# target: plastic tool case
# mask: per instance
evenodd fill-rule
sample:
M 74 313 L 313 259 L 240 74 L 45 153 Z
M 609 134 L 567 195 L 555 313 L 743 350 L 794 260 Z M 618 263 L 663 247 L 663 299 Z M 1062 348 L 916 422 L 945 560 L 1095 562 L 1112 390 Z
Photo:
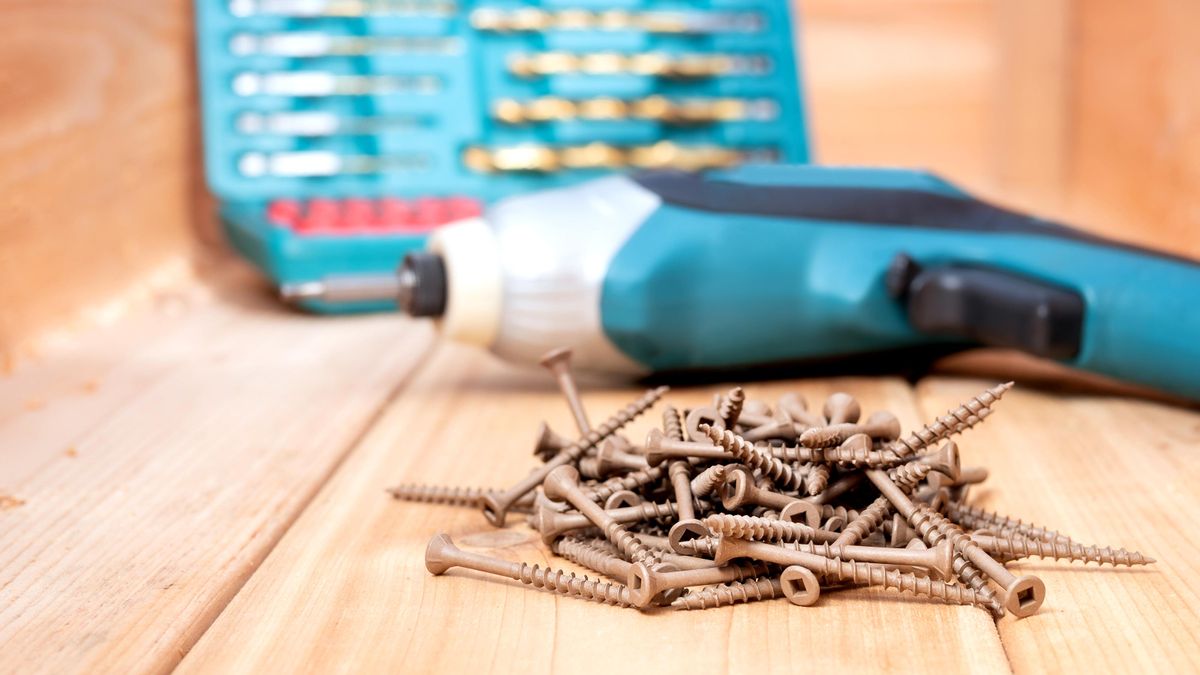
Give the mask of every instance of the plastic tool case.
M 477 214 L 486 203 L 514 193 L 576 182 L 608 171 L 647 168 L 699 169 L 752 161 L 805 162 L 809 155 L 788 4 L 782 0 L 708 0 L 703 2 L 560 0 L 518 3 L 460 3 L 444 0 L 197 0 L 197 10 L 207 176 L 231 242 L 277 284 L 315 280 L 334 275 L 383 273 L 393 270 L 406 252 L 423 245 L 425 233 L 445 223 Z M 318 311 L 385 309 L 376 303 L 331 306 L 312 301 L 305 306 Z

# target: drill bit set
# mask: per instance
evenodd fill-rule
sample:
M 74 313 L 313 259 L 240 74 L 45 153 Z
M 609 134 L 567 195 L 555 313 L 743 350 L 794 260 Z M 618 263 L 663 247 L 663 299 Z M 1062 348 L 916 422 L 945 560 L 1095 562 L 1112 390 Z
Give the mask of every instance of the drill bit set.
M 693 170 L 727 167 L 746 162 L 807 161 L 808 155 L 788 5 L 784 0 L 739 0 L 684 8 L 661 0 L 636 0 L 611 10 L 584 0 L 577 7 L 555 1 L 496 5 L 435 0 L 230 0 L 197 3 L 207 170 L 232 242 L 282 286 L 332 275 L 392 271 L 406 252 L 424 244 L 423 233 L 365 228 L 292 228 L 292 221 L 266 218 L 274 200 L 471 198 L 481 205 L 514 193 L 566 184 L 612 171 L 658 168 Z
M 594 427 L 582 404 L 569 369 L 569 351 L 557 349 L 542 361 L 556 376 L 573 413 L 579 436 L 572 441 L 541 425 L 534 452 L 544 462 L 527 477 L 505 491 L 407 485 L 390 490 L 399 499 L 479 507 L 491 524 L 504 527 L 510 513 L 521 512 L 554 554 L 600 575 L 594 579 L 557 569 L 519 563 L 459 549 L 445 533 L 434 536 L 426 550 L 426 568 L 435 575 L 457 566 L 502 576 L 553 592 L 625 607 L 699 609 L 780 597 L 802 607 L 814 604 L 825 590 L 847 586 L 875 586 L 945 603 L 978 606 L 996 617 L 1035 614 L 1046 596 L 1039 577 L 1013 573 L 1005 563 L 1028 557 L 1128 566 L 1154 563 L 1153 559 L 1124 549 L 1084 545 L 1061 533 L 972 506 L 968 501 L 970 487 L 988 478 L 984 467 L 962 466 L 956 442 L 948 440 L 985 420 L 1012 383 L 992 387 L 919 429 L 904 434 L 895 415 L 879 410 L 863 418 L 860 404 L 847 393 L 833 394 L 816 410 L 797 394 L 785 394 L 774 405 L 748 398 L 738 386 L 714 398 L 711 405 L 682 410 L 666 405 L 661 426 L 637 444 L 619 431 L 661 400 L 667 388 L 653 389 Z

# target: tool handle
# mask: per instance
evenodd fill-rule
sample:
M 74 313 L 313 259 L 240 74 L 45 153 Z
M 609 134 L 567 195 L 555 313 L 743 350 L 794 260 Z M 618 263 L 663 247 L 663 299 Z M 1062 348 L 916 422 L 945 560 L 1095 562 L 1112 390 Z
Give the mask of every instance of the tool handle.
M 1200 399 L 1200 313 L 1193 307 L 1200 295 L 1200 264 L 1104 239 L 1074 229 L 986 204 L 929 174 L 911 171 L 796 166 L 747 168 L 704 176 L 662 173 L 638 176 L 636 182 L 662 199 L 662 204 L 630 238 L 612 261 L 601 300 L 605 332 L 621 350 L 657 370 L 817 360 L 935 343 L 1013 346 L 1081 368 Z M 897 289 L 896 260 L 911 260 L 914 268 Z

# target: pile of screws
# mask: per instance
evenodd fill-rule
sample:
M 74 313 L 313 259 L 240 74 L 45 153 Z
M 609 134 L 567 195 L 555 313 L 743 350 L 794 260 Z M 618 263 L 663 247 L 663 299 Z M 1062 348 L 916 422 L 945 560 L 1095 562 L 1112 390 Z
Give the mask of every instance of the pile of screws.
M 1037 576 L 1015 576 L 1003 563 L 1028 556 L 1136 566 L 1155 562 L 1137 552 L 1081 544 L 1062 534 L 966 504 L 967 489 L 988 477 L 985 468 L 961 466 L 955 442 L 945 440 L 982 422 L 1013 383 L 994 386 L 916 431 L 903 436 L 896 416 L 880 410 L 861 420 L 860 404 L 845 392 L 829 396 L 820 411 L 810 410 L 801 396 L 787 393 L 773 406 L 749 398 L 736 386 L 711 405 L 682 411 L 666 406 L 662 424 L 638 446 L 617 432 L 660 400 L 667 388 L 652 389 L 596 427 L 590 424 L 569 369 L 570 351 L 558 349 L 543 358 L 565 394 L 581 436 L 572 443 L 542 426 L 534 453 L 545 462 L 521 482 L 503 491 L 401 485 L 390 492 L 399 499 L 479 506 L 490 523 L 503 527 L 509 513 L 521 511 L 555 554 L 613 580 L 607 581 L 459 550 L 445 533 L 435 536 L 426 550 L 426 567 L 436 575 L 456 566 L 503 576 L 559 594 L 643 609 L 666 604 L 675 609 L 700 609 L 780 597 L 805 607 L 817 601 L 823 587 L 850 585 L 877 586 L 945 602 L 982 607 L 998 618 L 1009 612 L 1021 618 L 1038 611 L 1046 590 Z

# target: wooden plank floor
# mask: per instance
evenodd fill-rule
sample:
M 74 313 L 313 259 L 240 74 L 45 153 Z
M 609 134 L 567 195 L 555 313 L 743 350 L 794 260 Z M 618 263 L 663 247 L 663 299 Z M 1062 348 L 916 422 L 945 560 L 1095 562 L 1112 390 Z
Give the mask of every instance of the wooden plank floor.
M 549 562 L 527 526 L 493 531 L 474 510 L 393 502 L 383 488 L 404 481 L 503 486 L 525 474 L 538 421 L 569 431 L 569 412 L 547 376 L 508 367 L 466 347 L 431 346 L 430 333 L 393 316 L 326 321 L 275 311 L 263 300 L 240 291 L 224 298 L 188 298 L 71 345 L 0 381 L 0 672 L 184 672 L 603 671 L 636 663 L 640 669 L 750 672 L 886 668 L 943 672 L 1195 670 L 1200 664 L 1198 594 L 1182 581 L 1200 573 L 1195 542 L 1181 532 L 1200 517 L 1194 485 L 1200 476 L 1200 414 L 1154 403 L 1086 395 L 1057 396 L 1019 388 L 1008 395 L 987 424 L 962 438 L 964 458 L 990 467 L 993 476 L 976 500 L 1090 540 L 1141 549 L 1160 563 L 1142 571 L 1027 562 L 1048 584 L 1048 601 L 1038 616 L 996 623 L 980 610 L 936 605 L 864 589 L 829 593 L 806 610 L 778 601 L 696 613 L 640 613 L 566 599 L 461 570 L 431 578 L 423 568 L 422 552 L 431 533 L 446 529 L 461 545 L 519 561 Z M 816 400 L 837 389 L 854 392 L 868 409 L 889 407 L 908 425 L 940 413 L 989 383 L 980 379 L 935 377 L 915 386 L 889 378 L 824 379 L 749 385 L 752 394 L 770 399 L 792 388 Z M 636 395 L 633 387 L 587 389 L 585 402 L 596 420 Z M 671 392 L 683 403 L 707 400 L 708 387 Z M 654 413 L 635 424 L 635 435 L 658 420 Z

